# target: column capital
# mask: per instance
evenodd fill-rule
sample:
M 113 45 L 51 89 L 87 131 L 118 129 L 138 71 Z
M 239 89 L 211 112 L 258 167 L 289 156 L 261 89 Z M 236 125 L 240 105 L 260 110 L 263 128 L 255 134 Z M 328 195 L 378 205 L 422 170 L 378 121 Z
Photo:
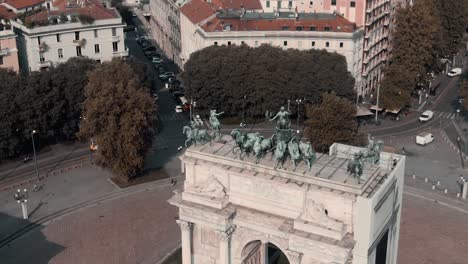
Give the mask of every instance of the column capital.
M 182 230 L 191 230 L 193 227 L 193 223 L 186 221 L 178 219 L 177 221 L 176 219 L 177 224 L 179 225 Z
M 220 240 L 227 241 L 229 240 L 236 229 L 236 227 L 237 226 L 233 225 L 225 231 L 223 231 L 217 230 L 216 232 Z
M 300 264 L 302 259 L 303 254 L 295 251 L 290 250 L 286 250 L 285 254 L 286 253 L 288 257 L 288 258 L 291 262 L 291 264 Z

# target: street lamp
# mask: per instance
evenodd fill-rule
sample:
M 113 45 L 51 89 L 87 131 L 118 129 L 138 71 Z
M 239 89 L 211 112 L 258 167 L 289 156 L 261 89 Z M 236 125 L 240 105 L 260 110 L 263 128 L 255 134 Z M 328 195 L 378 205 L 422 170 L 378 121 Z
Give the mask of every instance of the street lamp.
M 459 120 L 460 109 L 457 109 L 456 112 L 456 119 Z
M 21 204 L 22 209 L 23 219 L 28 219 L 28 215 L 27 206 L 26 204 L 28 200 L 28 193 L 27 189 L 23 189 L 23 190 L 18 189 L 16 193 L 14 194 L 14 198 L 17 202 Z
M 297 107 L 297 121 L 296 119 L 297 123 L 296 121 L 297 132 L 299 135 L 300 131 L 299 126 L 300 110 L 300 104 L 302 103 L 302 99 L 296 99 Z
M 460 158 L 462 167 L 464 170 L 464 164 L 462 151 L 461 146 L 461 138 L 459 137 L 457 137 L 457 142 L 459 150 Z
M 33 150 L 34 160 L 35 164 L 35 168 L 36 176 L 38 181 L 40 180 L 39 175 L 37 161 L 35 146 L 34 135 L 35 134 L 38 132 L 35 130 L 34 129 L 31 133 L 32 142 Z
M 246 126 L 245 121 L 245 105 L 246 95 L 244 95 L 243 98 L 242 116 L 242 121 L 240 125 L 241 129 L 242 128 Z
M 457 181 L 458 185 L 459 183 L 460 189 L 460 193 L 463 193 L 464 184 L 468 181 L 468 179 L 461 175 L 460 176 L 460 181 Z
M 376 103 L 376 107 L 375 120 L 377 126 L 378 124 L 378 118 L 379 106 L 380 90 L 380 85 L 377 85 L 377 94 Z
M 194 108 L 196 107 L 196 102 L 192 100 L 192 99 L 191 97 L 190 104 L 190 121 L 191 123 L 193 119 L 193 115 L 194 109 L 191 108 Z
M 287 108 L 289 112 L 290 110 L 290 99 L 288 99 L 287 103 L 288 101 L 288 108 Z

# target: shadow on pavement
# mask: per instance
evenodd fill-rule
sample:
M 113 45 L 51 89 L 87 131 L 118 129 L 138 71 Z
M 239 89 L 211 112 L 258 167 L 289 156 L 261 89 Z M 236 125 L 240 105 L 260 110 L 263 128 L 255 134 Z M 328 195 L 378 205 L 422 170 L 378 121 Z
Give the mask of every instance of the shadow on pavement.
M 57 255 L 66 248 L 53 242 L 48 241 L 46 236 L 40 231 L 45 227 L 41 225 L 21 235 L 25 230 L 33 225 L 30 221 L 2 213 L 0 213 L 0 263 L 5 264 L 28 264 L 32 263 L 37 264 L 47 264 L 53 257 Z

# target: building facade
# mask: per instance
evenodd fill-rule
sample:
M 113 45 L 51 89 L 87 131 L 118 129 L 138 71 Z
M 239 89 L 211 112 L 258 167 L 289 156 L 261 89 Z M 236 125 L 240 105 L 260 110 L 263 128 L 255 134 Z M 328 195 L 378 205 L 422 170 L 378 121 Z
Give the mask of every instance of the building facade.
M 17 72 L 19 71 L 18 51 L 16 43 L 16 35 L 10 25 L 0 24 L 0 68 L 12 69 Z
M 236 144 L 226 139 L 225 143 L 219 142 L 189 147 L 181 158 L 183 171 L 185 175 L 184 189 L 168 201 L 178 207 L 182 241 L 182 264 L 202 263 L 231 264 L 255 264 L 278 263 L 301 264 L 372 264 L 377 263 L 396 264 L 397 260 L 405 161 L 404 156 L 380 152 L 380 163 L 365 163 L 362 179 L 353 178 L 347 171 L 347 167 L 354 154 L 365 149 L 339 144 L 332 145 L 329 154 L 317 154 L 317 158 L 310 170 L 303 164 L 299 164 L 296 170 L 289 159 L 284 165 L 284 169 L 276 169 L 274 160 L 263 159 L 257 164 L 254 157 L 241 160 L 232 151 Z
M 173 60 L 176 65 L 181 65 L 180 53 L 181 51 L 181 38 L 180 21 L 179 8 L 187 1 L 183 0 L 155 0 L 149 2 L 151 16 L 150 21 L 152 37 L 157 42 L 159 46 L 169 59 Z
M 64 62 L 73 57 L 81 56 L 85 56 L 100 62 L 109 61 L 116 57 L 121 57 L 128 56 L 128 51 L 124 44 L 125 37 L 123 29 L 125 25 L 122 21 L 121 15 L 114 9 L 110 9 L 102 6 L 100 3 L 89 0 L 78 5 L 71 6 L 63 1 L 64 6 L 56 6 L 57 10 L 49 12 L 45 11 L 26 18 L 24 22 L 19 20 L 11 22 L 18 36 L 18 46 L 20 51 L 19 55 L 21 70 L 26 72 L 44 69 L 56 64 Z
M 181 40 L 182 46 L 180 56 L 183 64 L 189 59 L 191 54 L 196 51 L 212 45 L 239 45 L 244 44 L 254 47 L 266 44 L 287 49 L 292 48 L 301 50 L 316 49 L 325 49 L 330 52 L 335 52 L 344 56 L 348 65 L 348 69 L 356 80 L 356 88 L 359 92 L 361 80 L 362 54 L 364 31 L 348 20 L 336 14 L 274 13 L 262 13 L 239 11 L 219 11 L 213 6 L 201 0 L 193 0 L 181 7 Z
M 1 4 L 3 5 L 10 10 L 16 14 L 25 12 L 27 11 L 38 10 L 42 8 L 47 8 L 49 11 L 52 7 L 52 0 L 6 0 Z

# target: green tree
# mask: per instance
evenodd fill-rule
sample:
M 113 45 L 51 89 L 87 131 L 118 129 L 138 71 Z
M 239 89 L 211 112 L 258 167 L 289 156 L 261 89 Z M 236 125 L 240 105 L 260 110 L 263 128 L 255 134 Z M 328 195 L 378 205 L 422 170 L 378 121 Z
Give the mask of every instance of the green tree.
M 120 59 L 115 59 L 111 62 L 104 63 L 89 74 L 89 82 L 85 89 L 85 100 L 83 104 L 83 116 L 80 128 L 79 137 L 87 139 L 92 138 L 96 139 L 98 146 L 97 162 L 129 180 L 142 172 L 145 154 L 151 145 L 153 133 L 153 118 L 155 114 L 155 105 L 149 93 L 149 88 L 141 85 L 141 81 L 131 66 Z
M 20 76 L 13 71 L 12 70 L 0 69 L 0 82 L 1 84 L 0 95 L 0 160 L 14 157 L 21 153 L 24 147 L 25 138 L 23 136 L 22 132 L 24 128 L 20 119 L 20 106 L 15 102 L 16 95 L 20 89 L 21 80 Z
M 410 98 L 409 96 L 411 92 L 415 88 L 417 83 L 424 81 L 428 71 L 432 72 L 436 55 L 434 50 L 439 40 L 439 33 L 441 29 L 440 21 L 436 13 L 436 6 L 434 0 L 420 0 L 411 5 L 404 7 L 398 7 L 396 12 L 395 27 L 392 33 L 392 57 L 387 68 L 384 72 L 384 78 L 381 84 L 381 90 L 382 106 L 385 108 L 399 108 L 408 103 Z
M 351 99 L 355 98 L 354 87 L 354 79 L 348 71 L 345 58 L 341 55 L 320 50 L 313 50 L 301 51 L 292 49 L 285 50 L 267 45 L 255 48 L 244 45 L 238 46 L 233 45 L 232 46 L 212 46 L 193 53 L 186 64 L 183 76 L 187 89 L 187 95 L 197 102 L 197 111 L 206 111 L 210 109 L 222 109 L 226 114 L 231 116 L 238 115 L 242 110 L 244 94 L 247 98 L 245 110 L 247 116 L 262 116 L 266 110 L 272 110 L 287 103 L 288 99 L 293 100 L 306 97 L 310 101 L 318 101 L 321 93 L 333 91 L 339 96 Z
M 441 40 L 437 50 L 440 57 L 447 57 L 451 58 L 453 54 L 457 53 L 463 46 L 464 43 L 463 38 L 464 33 L 467 25 L 466 20 L 467 15 L 466 2 L 458 0 L 437 0 L 437 6 L 439 13 L 441 24 Z
M 359 141 L 358 128 L 355 116 L 356 112 L 356 108 L 354 104 L 345 98 L 341 98 L 332 93 L 323 93 L 322 98 L 320 103 L 308 106 L 306 113 L 307 117 L 305 135 L 310 141 L 316 150 L 320 152 L 327 152 L 330 146 L 335 142 L 339 143 L 352 144 Z

